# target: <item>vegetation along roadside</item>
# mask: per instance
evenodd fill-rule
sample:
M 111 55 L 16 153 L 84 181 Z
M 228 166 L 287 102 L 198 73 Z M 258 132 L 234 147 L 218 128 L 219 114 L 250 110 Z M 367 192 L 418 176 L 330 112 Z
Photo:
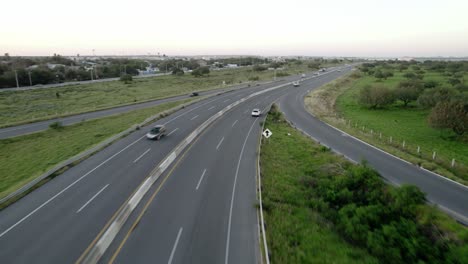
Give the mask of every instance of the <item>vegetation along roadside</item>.
M 272 263 L 468 263 L 468 230 L 434 207 L 427 205 L 423 193 L 415 186 L 406 185 L 396 188 L 385 184 L 379 174 L 364 164 L 355 165 L 331 152 L 329 149 L 314 142 L 289 126 L 280 113 L 273 107 L 266 120 L 265 127 L 275 132 L 269 139 L 262 139 L 261 160 L 262 193 L 268 246 Z

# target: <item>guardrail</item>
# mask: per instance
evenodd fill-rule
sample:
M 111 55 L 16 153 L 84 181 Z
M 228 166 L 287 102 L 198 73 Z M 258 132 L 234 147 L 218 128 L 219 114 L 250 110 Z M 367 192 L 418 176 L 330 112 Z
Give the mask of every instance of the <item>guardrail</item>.
M 287 83 L 256 92 L 229 105 L 212 116 L 204 122 L 191 133 L 168 154 L 163 161 L 152 171 L 143 183 L 139 186 L 137 190 L 118 211 L 111 220 L 111 223 L 101 237 L 98 236 L 94 241 L 85 251 L 77 261 L 76 263 L 97 263 L 103 255 L 128 219 L 130 215 L 151 187 L 165 171 L 177 158 L 185 149 L 188 145 L 192 143 L 197 136 L 220 117 L 238 105 L 258 95 L 280 88 L 290 85 L 290 82 Z

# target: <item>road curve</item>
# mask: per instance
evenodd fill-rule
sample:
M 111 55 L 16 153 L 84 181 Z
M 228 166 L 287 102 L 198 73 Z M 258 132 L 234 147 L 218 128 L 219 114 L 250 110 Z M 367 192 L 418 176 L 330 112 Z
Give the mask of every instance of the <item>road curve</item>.
M 385 178 L 389 182 L 396 185 L 407 184 L 412 184 L 418 186 L 422 191 L 426 193 L 429 202 L 436 204 L 442 209 L 463 223 L 468 224 L 468 187 L 452 181 L 395 157 L 365 143 L 351 136 L 328 125 L 313 116 L 305 110 L 304 99 L 305 95 L 317 86 L 304 85 L 299 88 L 296 93 L 289 93 L 279 101 L 281 111 L 283 111 L 287 119 L 292 122 L 295 126 L 326 146 L 354 161 L 358 162 L 365 160 Z M 324 83 L 332 80 L 342 73 L 334 72 L 323 79 Z

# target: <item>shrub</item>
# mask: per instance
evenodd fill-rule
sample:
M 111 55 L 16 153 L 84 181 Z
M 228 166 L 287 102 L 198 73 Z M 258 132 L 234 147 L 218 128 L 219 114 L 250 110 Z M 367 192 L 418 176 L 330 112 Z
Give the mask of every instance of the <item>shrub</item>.
M 438 103 L 432 110 L 430 114 L 428 119 L 430 126 L 435 128 L 450 129 L 458 135 L 462 135 L 468 131 L 468 103 L 464 102 L 460 100 L 453 100 L 451 101 L 442 101 Z
M 428 89 L 424 90 L 424 91 L 418 98 L 418 104 L 422 106 L 423 107 L 427 108 L 435 106 L 438 102 L 447 101 L 451 100 L 451 99 L 456 97 L 459 93 L 456 89 L 448 87 L 439 87 L 441 88 Z
M 57 121 L 52 123 L 49 125 L 49 128 L 56 130 L 59 130 L 63 128 L 63 124 L 61 122 Z
M 122 81 L 127 84 L 128 83 L 132 81 L 133 80 L 132 75 L 128 74 L 123 74 L 122 76 L 121 74 L 120 81 Z

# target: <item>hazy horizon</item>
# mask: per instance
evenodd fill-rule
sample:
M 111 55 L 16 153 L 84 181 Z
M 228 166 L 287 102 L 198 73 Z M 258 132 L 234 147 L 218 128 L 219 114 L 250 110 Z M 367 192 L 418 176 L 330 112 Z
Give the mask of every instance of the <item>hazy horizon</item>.
M 468 1 L 455 0 L 443 1 L 373 1 L 369 0 L 347 1 L 336 0 L 327 2 L 295 0 L 286 2 L 280 1 L 252 1 L 242 0 L 234 2 L 212 0 L 165 2 L 143 0 L 130 2 L 122 1 L 98 1 L 84 0 L 75 5 L 56 0 L 29 1 L 4 3 L 4 13 L 0 19 L 5 26 L 0 29 L 0 51 L 15 56 L 49 56 L 55 53 L 66 56 L 83 55 L 148 55 L 165 54 L 171 56 L 228 55 L 293 56 L 396 57 L 468 57 L 468 21 L 464 14 L 468 8 Z

